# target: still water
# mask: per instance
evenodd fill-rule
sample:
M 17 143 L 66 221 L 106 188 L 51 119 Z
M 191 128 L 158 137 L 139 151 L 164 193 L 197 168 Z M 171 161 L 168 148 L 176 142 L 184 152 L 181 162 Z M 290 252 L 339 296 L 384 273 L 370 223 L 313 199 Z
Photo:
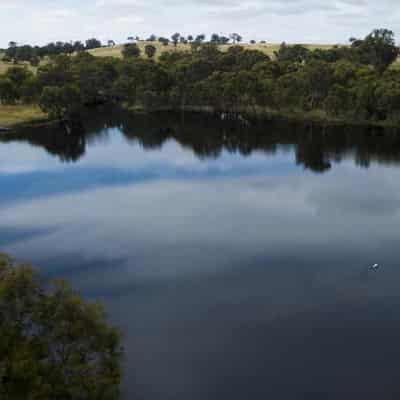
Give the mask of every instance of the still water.
M 33 262 L 47 278 L 66 278 L 89 299 L 103 300 L 112 322 L 123 330 L 125 351 L 124 399 L 230 400 L 235 399 L 393 399 L 400 395 L 399 363 L 400 353 L 400 134 L 361 128 L 332 128 L 273 122 L 246 128 L 198 115 L 175 116 L 161 115 L 129 117 L 116 113 L 85 120 L 84 133 L 68 135 L 53 128 L 31 130 L 0 138 L 0 249 L 20 260 Z M 381 266 L 376 272 L 370 269 L 375 262 Z

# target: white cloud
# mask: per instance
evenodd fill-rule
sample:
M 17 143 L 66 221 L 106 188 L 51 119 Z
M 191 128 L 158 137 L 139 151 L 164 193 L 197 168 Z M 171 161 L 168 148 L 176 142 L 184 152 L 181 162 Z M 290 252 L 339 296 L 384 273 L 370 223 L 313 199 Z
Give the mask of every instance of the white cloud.
M 345 42 L 351 36 L 363 36 L 376 27 L 384 27 L 400 31 L 400 11 L 395 0 L 382 0 L 378 2 L 371 0 L 335 0 L 331 1 L 309 0 L 248 0 L 244 1 L 234 0 L 157 0 L 150 2 L 142 0 L 91 0 L 84 2 L 60 0 L 56 3 L 45 0 L 40 1 L 4 0 L 0 2 L 0 45 L 4 46 L 11 40 L 22 42 L 43 43 L 53 40 L 65 40 L 86 39 L 88 35 L 97 36 L 105 40 L 111 38 L 117 41 L 122 41 L 132 34 L 144 37 L 152 33 L 160 35 L 168 35 L 176 31 L 186 34 L 239 31 L 246 39 L 264 39 L 271 42 L 279 42 L 285 40 L 291 42 L 327 42 L 336 43 Z

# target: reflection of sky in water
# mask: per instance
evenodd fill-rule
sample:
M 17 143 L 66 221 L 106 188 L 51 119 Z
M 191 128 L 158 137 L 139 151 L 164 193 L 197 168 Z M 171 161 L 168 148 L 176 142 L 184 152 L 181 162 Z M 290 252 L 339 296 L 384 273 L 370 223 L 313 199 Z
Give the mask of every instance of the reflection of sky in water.
M 99 187 L 139 183 L 169 179 L 182 180 L 198 180 L 264 174 L 266 168 L 273 174 L 285 174 L 294 169 L 292 158 L 290 154 L 282 154 L 274 159 L 269 159 L 260 153 L 245 159 L 237 155 L 225 152 L 216 160 L 209 160 L 206 164 L 200 160 L 188 150 L 184 150 L 175 141 L 168 141 L 163 148 L 163 152 L 144 151 L 137 143 L 129 146 L 117 132 L 112 132 L 115 138 L 112 142 L 112 151 L 107 145 L 108 141 L 92 144 L 86 157 L 75 164 L 61 164 L 55 158 L 51 158 L 44 150 L 38 150 L 26 144 L 11 144 L 7 146 L 0 146 L 0 204 L 64 193 L 78 192 Z
M 367 345 L 372 358 L 364 355 L 364 363 L 371 366 L 385 353 L 387 370 L 396 352 L 390 331 L 400 333 L 392 309 L 397 310 L 398 284 L 400 172 L 395 168 L 373 166 L 370 170 L 357 169 L 352 162 L 343 162 L 324 175 L 312 174 L 295 165 L 293 152 L 279 152 L 273 156 L 255 152 L 248 158 L 225 152 L 217 159 L 202 161 L 171 139 L 158 151 L 145 151 L 137 144 L 128 144 L 116 131 L 108 139 L 89 143 L 85 157 L 75 164 L 62 164 L 42 150 L 23 144 L 0 145 L 0 247 L 21 260 L 33 260 L 48 276 L 68 278 L 87 295 L 103 298 L 115 322 L 124 329 L 127 352 L 128 391 L 146 398 L 243 398 L 252 394 L 270 394 L 277 398 L 315 398 L 294 397 L 294 393 L 334 393 L 353 389 L 359 392 L 362 383 L 356 373 L 348 383 L 351 368 L 361 371 L 361 354 Z M 377 262 L 384 266 L 382 273 L 372 274 L 366 267 Z M 377 391 L 388 386 L 383 374 L 376 379 Z M 378 333 L 372 329 L 377 320 L 386 330 Z M 367 338 L 374 335 L 385 342 L 368 342 Z M 364 340 L 353 339 L 364 331 Z M 312 376 L 318 377 L 320 384 L 313 383 Z M 336 389 L 329 389 L 336 378 Z

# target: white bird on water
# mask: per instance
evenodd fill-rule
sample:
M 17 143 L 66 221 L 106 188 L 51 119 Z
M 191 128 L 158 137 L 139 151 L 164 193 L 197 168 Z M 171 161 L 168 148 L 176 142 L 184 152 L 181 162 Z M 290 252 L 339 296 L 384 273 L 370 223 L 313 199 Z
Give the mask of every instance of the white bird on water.
M 371 269 L 376 270 L 378 270 L 380 268 L 379 264 L 374 264 L 371 268 Z

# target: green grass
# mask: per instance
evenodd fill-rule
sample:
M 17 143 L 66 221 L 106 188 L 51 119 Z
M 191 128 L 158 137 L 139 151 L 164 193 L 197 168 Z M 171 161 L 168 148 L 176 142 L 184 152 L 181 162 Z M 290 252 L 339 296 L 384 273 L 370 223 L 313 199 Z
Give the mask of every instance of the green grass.
M 47 119 L 47 115 L 41 111 L 37 105 L 0 105 L 0 127 L 10 127 L 26 123 L 30 123 L 39 121 Z

